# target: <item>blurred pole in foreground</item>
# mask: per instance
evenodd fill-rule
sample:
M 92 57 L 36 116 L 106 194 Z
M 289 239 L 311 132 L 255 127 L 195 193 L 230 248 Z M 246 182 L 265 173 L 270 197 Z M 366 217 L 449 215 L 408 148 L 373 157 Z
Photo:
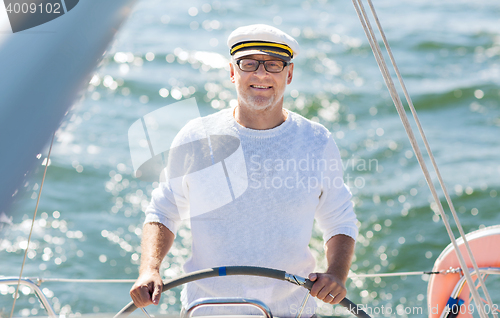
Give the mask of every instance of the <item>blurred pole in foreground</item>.
M 25 176 L 37 161 L 36 155 L 41 152 L 53 133 L 58 127 L 65 114 L 85 88 L 90 79 L 91 74 L 102 58 L 109 44 L 121 25 L 129 15 L 136 0 L 108 0 L 104 1 L 92 0 L 27 1 L 36 11 L 29 16 L 22 16 L 23 8 L 20 1 L 7 0 L 0 4 L 0 175 L 0 215 L 9 215 L 9 208 Z M 33 17 L 44 9 L 44 15 L 39 25 L 32 26 Z M 57 10 L 58 16 L 46 17 L 50 10 Z M 24 25 L 22 20 L 31 21 L 31 25 Z

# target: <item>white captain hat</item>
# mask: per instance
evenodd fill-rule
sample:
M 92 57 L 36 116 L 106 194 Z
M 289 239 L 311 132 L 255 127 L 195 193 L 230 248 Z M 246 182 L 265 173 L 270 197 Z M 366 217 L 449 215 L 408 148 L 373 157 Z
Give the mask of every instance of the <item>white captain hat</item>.
M 240 58 L 244 56 L 255 54 L 263 54 L 277 57 L 286 61 L 289 61 L 299 53 L 300 49 L 298 42 L 294 38 L 282 31 L 272 26 L 261 24 L 256 24 L 252 25 L 239 27 L 230 34 L 228 38 L 227 44 L 230 49 L 230 54 L 235 58 Z

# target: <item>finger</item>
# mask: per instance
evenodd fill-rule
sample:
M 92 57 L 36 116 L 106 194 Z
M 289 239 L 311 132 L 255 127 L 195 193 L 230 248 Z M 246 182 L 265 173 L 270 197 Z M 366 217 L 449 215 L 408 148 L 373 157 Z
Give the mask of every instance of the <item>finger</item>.
M 319 293 L 318 292 L 317 298 L 326 302 L 327 302 L 332 299 L 328 296 L 330 294 L 334 296 L 337 295 L 333 292 L 332 292 L 331 288 L 327 288 L 327 286 L 323 287 Z M 327 299 L 328 297 L 328 301 Z
M 331 303 L 332 304 L 337 304 L 339 303 L 345 298 L 346 294 L 346 290 L 342 290 L 339 294 L 337 294 L 335 298 Z
M 132 293 L 131 296 L 134 303 L 138 308 L 144 307 L 146 305 L 143 302 L 143 301 L 138 293 Z
M 317 281 L 313 286 L 310 293 L 313 297 L 316 297 L 321 300 L 326 296 L 327 292 L 324 285 L 321 281 Z
M 310 293 L 313 297 L 317 297 L 318 295 L 325 286 L 325 282 L 319 274 L 315 273 L 311 273 L 310 276 L 312 279 L 309 280 L 314 281 L 313 285 L 311 289 L 311 293 Z M 323 295 L 324 296 L 327 294 Z
M 331 304 L 335 303 L 336 295 L 334 295 L 330 293 L 325 297 L 324 302 Z
M 138 296 L 140 303 L 141 307 L 144 307 L 152 303 L 150 291 L 148 287 L 149 286 L 142 286 L 140 287 Z
M 138 305 L 138 302 L 136 298 L 134 293 L 133 293 L 131 290 L 130 295 L 133 301 L 136 306 Z
M 333 305 L 333 304 L 337 304 L 345 297 L 346 293 L 346 292 L 344 289 L 340 288 L 335 288 L 331 290 L 330 291 L 325 297 L 323 301 Z
M 330 292 L 325 298 L 323 301 L 328 304 L 333 305 L 337 304 L 341 301 L 338 300 L 339 296 L 340 295 L 333 293 L 335 292 Z
M 158 305 L 161 297 L 162 287 L 163 286 L 159 284 L 155 284 L 154 289 L 152 296 L 152 300 L 153 304 Z
M 137 307 L 141 307 L 142 301 L 140 297 L 140 287 L 135 285 L 134 285 L 130 291 L 130 295 L 134 303 Z

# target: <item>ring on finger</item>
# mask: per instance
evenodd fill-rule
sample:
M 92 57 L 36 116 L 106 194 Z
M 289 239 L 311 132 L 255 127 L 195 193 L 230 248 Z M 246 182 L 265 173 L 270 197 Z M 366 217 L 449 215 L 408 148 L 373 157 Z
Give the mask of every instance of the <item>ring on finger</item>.
M 332 300 L 335 299 L 335 296 L 334 296 L 329 293 L 328 296 L 332 297 Z

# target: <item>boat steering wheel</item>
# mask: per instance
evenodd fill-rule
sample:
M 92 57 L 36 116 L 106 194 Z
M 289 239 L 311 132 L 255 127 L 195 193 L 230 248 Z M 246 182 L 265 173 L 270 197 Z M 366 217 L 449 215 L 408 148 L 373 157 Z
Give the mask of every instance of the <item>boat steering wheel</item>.
M 270 278 L 287 281 L 295 285 L 302 286 L 310 291 L 314 283 L 308 279 L 295 275 L 289 274 L 284 271 L 268 268 L 249 266 L 228 266 L 226 267 L 216 267 L 193 272 L 168 281 L 163 284 L 162 292 L 186 283 L 205 278 L 221 276 L 246 275 L 247 276 L 257 276 Z M 339 304 L 346 308 L 355 316 L 359 318 L 371 318 L 360 307 L 345 297 Z M 114 318 L 125 318 L 137 308 L 133 302 L 130 302 L 115 315 Z

